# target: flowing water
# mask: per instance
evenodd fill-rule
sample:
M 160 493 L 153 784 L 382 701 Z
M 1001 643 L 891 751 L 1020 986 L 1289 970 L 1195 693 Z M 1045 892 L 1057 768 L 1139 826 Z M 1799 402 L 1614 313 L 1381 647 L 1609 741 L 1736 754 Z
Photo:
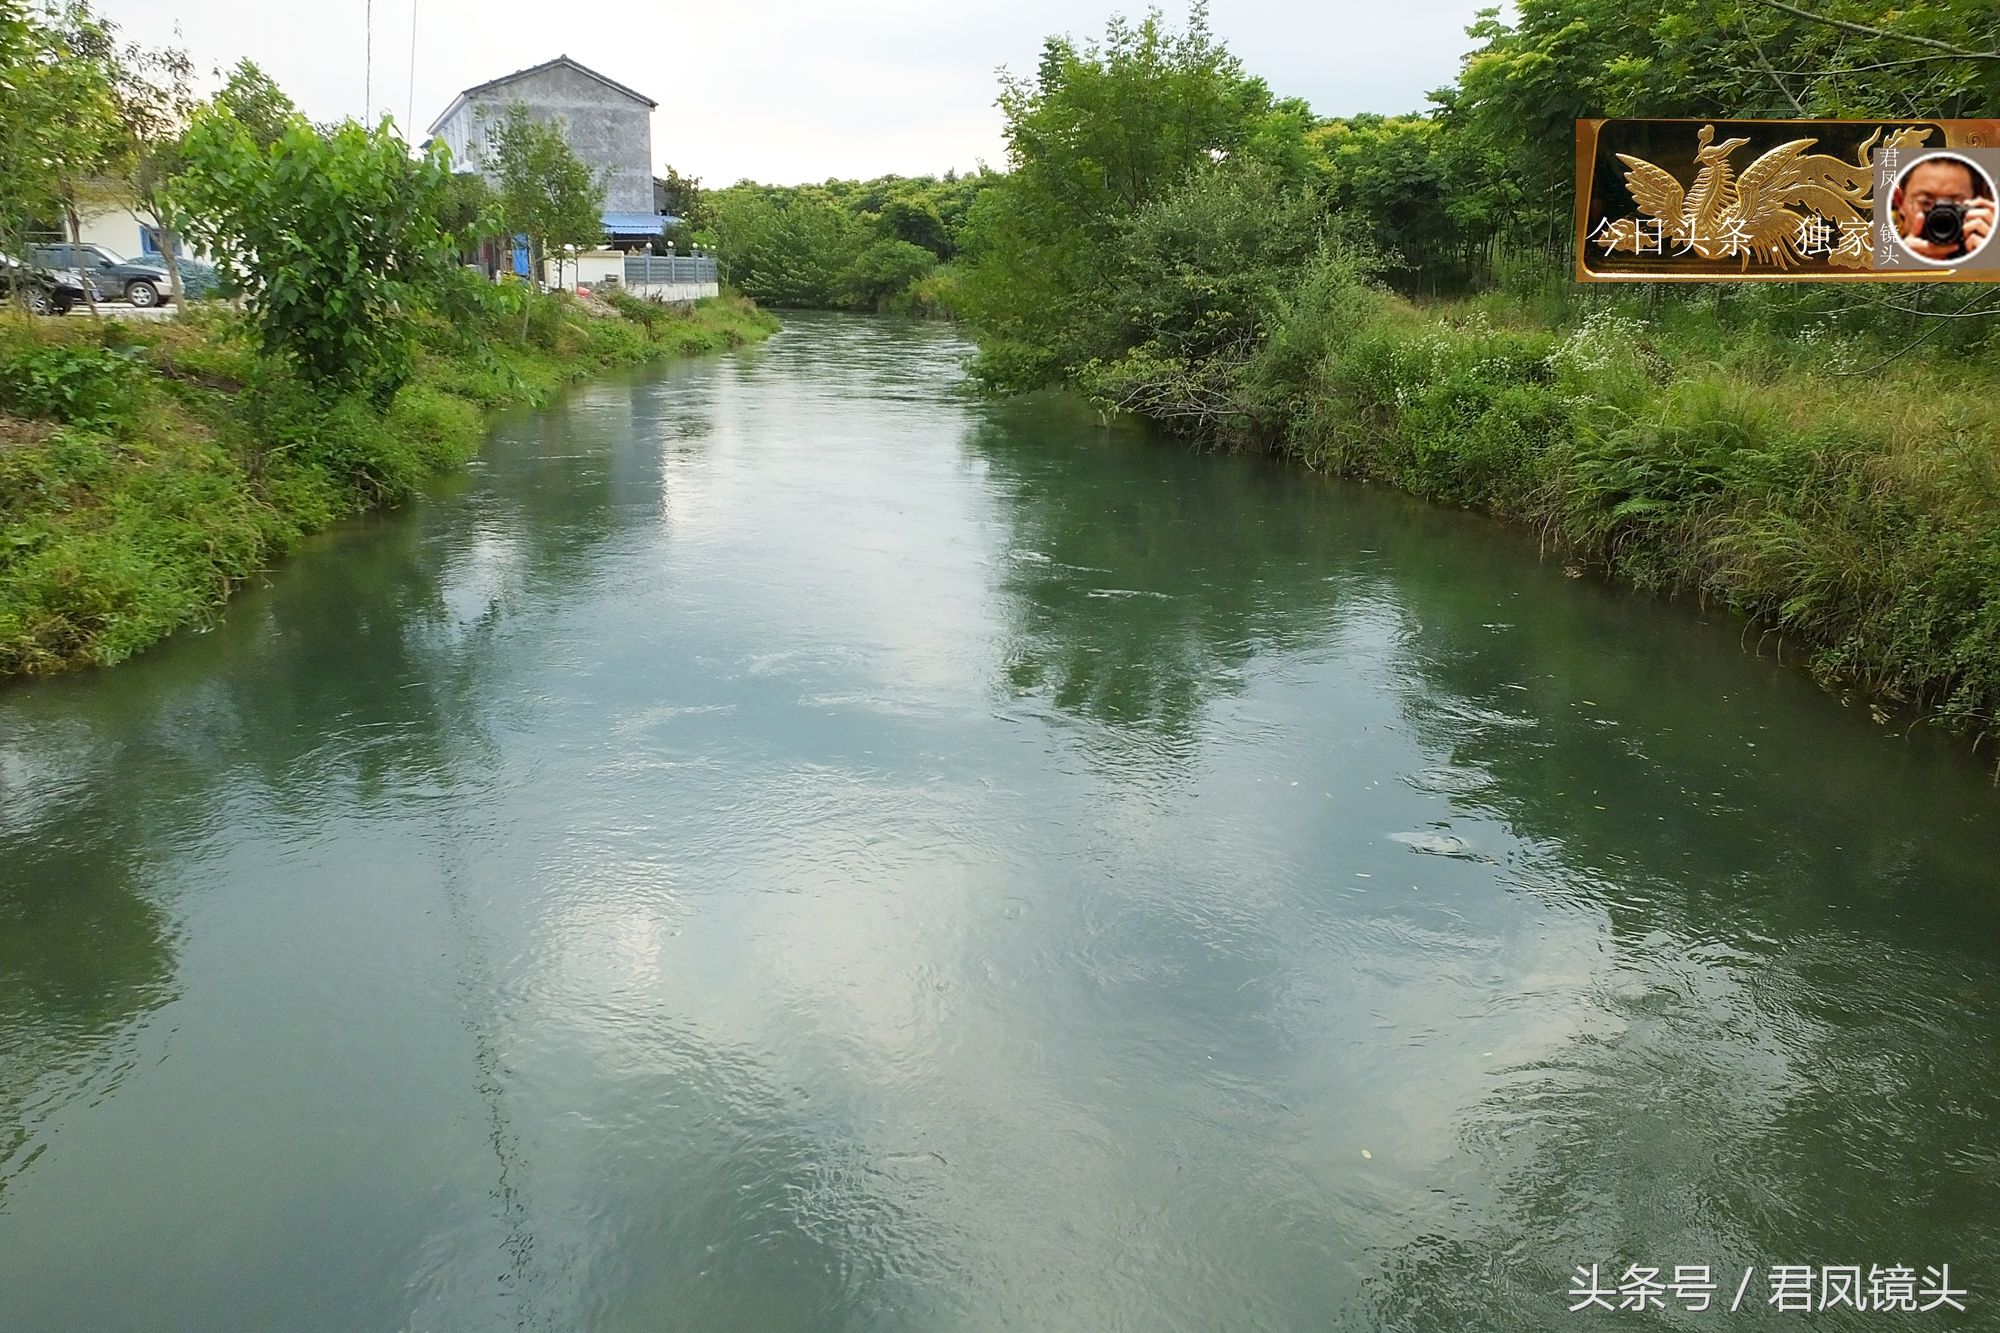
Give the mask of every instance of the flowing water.
M 1994 1328 L 2000 1295 L 2000 794 L 1962 745 L 1880 724 L 1818 689 L 1725 618 L 1575 580 L 1519 533 L 1388 493 L 1110 431 L 1065 400 L 981 402 L 957 385 L 963 345 L 936 327 L 805 318 L 764 348 L 581 389 L 553 409 L 504 419 L 479 463 L 417 504 L 323 537 L 229 607 L 226 623 L 117 668 L 0 692 L 0 1328 L 30 1330 L 928 1330 L 1878 1328 L 1899 1316 L 1774 1309 L 1775 1265 L 1948 1265 L 1969 1311 L 1899 1317 L 1929 1327 Z M 1578 1267 L 1709 1265 L 1727 1313 L 1569 1311 Z

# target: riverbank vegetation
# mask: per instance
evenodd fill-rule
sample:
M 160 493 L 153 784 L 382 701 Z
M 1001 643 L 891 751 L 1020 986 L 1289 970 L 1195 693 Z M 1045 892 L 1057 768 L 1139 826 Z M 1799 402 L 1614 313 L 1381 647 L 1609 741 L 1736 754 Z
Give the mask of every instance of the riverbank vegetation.
M 427 311 L 411 321 L 407 378 L 380 401 L 363 391 L 332 392 L 262 350 L 253 324 L 225 307 L 211 307 L 170 322 L 0 319 L 0 676 L 119 661 L 176 629 L 212 617 L 231 593 L 310 533 L 371 507 L 397 503 L 433 474 L 455 468 L 477 452 L 492 410 L 546 401 L 567 382 L 659 358 L 722 349 L 764 337 L 776 322 L 739 297 L 674 310 L 634 300 L 638 318 L 594 313 L 574 298 L 515 285 L 495 288 L 467 276 L 447 308 Z
M 948 319 L 955 315 L 957 262 L 967 243 L 973 206 L 998 174 L 983 169 L 972 174 L 916 177 L 887 176 L 868 181 L 831 180 L 817 185 L 789 187 L 742 182 L 724 189 L 699 192 L 691 236 L 715 248 L 726 280 L 764 305 L 893 313 Z
M 1533 524 L 1572 565 L 1738 609 L 1831 684 L 1915 703 L 1968 732 L 1995 730 L 2000 685 L 2000 319 L 1978 317 L 1999 304 L 1980 288 L 1743 287 L 1582 289 L 1568 281 L 1572 119 L 1596 115 L 1950 115 L 2000 104 L 2000 61 L 1960 57 L 2000 49 L 2000 14 L 1975 0 L 1941 0 L 1887 17 L 1857 0 L 1822 6 L 1820 17 L 1754 0 L 1718 5 L 1669 0 L 1656 20 L 1634 25 L 1603 0 L 1522 0 L 1514 24 L 1482 15 L 1461 77 L 1428 115 L 1325 120 L 1251 76 L 1209 33 L 1201 10 L 1178 32 L 1158 17 L 1112 24 L 1099 43 L 1051 39 L 1034 74 L 1003 83 L 1010 169 L 981 194 L 969 220 L 955 299 L 980 339 L 976 375 L 1000 389 L 1060 383 L 1203 444 L 1260 449 Z
M 426 477 L 462 462 L 478 448 L 487 410 L 544 400 L 561 384 L 616 366 L 739 344 L 772 332 L 776 323 L 739 296 L 672 310 L 624 297 L 616 306 L 481 279 L 456 262 L 465 237 L 506 233 L 509 200 L 480 202 L 435 147 L 415 156 L 388 125 L 311 125 L 268 80 L 246 64 L 213 97 L 150 124 L 156 195 L 174 227 L 213 254 L 238 306 L 192 306 L 171 323 L 32 318 L 17 308 L 0 317 L 0 676 L 118 661 L 175 629 L 213 614 L 230 592 L 307 534 L 369 507 L 401 501 Z M 120 130 L 114 106 L 148 67 L 124 63 L 109 28 L 77 3 L 44 17 L 0 0 L 0 87 L 29 94 L 0 100 L 0 235 L 23 235 L 50 212 L 69 209 L 73 178 L 135 169 L 141 145 Z

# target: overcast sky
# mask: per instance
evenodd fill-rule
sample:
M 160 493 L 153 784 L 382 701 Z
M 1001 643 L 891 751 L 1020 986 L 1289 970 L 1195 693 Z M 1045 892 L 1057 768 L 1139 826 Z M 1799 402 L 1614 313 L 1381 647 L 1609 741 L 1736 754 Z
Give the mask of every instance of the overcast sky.
M 372 104 L 424 132 L 458 90 L 564 54 L 659 101 L 653 132 L 654 167 L 669 163 L 716 186 L 745 177 L 777 183 L 1004 165 L 995 70 L 1032 71 L 1042 38 L 1057 31 L 1092 37 L 1112 12 L 1142 12 L 1145 5 L 1027 0 L 964 6 L 930 0 L 788 0 L 632 6 L 624 19 L 600 18 L 607 6 L 531 3 L 527 0 L 373 0 Z M 1418 110 L 1427 91 L 1452 81 L 1468 43 L 1463 30 L 1485 0 L 1213 0 L 1211 26 L 1279 94 L 1305 97 L 1321 114 Z M 253 59 L 316 121 L 363 115 L 368 95 L 365 31 L 370 0 L 93 0 L 128 38 L 181 43 L 203 68 Z M 415 6 L 415 79 L 411 80 L 413 1 Z M 1175 22 L 1186 11 L 1165 5 Z

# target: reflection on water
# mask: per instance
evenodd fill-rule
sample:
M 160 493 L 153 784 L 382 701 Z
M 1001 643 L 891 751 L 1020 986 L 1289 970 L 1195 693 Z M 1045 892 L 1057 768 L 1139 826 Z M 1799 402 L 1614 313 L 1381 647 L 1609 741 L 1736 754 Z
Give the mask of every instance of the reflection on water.
M 1951 746 L 1889 735 L 1739 646 L 1735 627 L 1559 576 L 1518 535 L 1393 496 L 1105 430 L 1064 400 L 978 401 L 956 387 L 960 343 L 923 325 L 808 318 L 761 351 L 585 388 L 551 411 L 508 418 L 475 468 L 421 504 L 330 536 L 233 607 L 227 625 L 114 671 L 0 694 L 0 1325 L 12 1327 L 1035 1328 L 1549 1328 L 1564 1322 L 1575 1264 L 1949 1263 L 1977 1295 L 2000 1243 L 1994 793 Z M 1727 1318 L 1754 1329 L 1788 1320 L 1758 1306 Z
M 6 833 L 7 873 L 0 885 L 0 1209 L 5 1209 L 7 1184 L 51 1145 L 40 1133 L 51 1101 L 86 1091 L 106 1095 L 131 1066 L 128 1025 L 170 998 L 172 962 L 169 930 L 159 909 L 134 890 L 134 839 L 122 813 L 84 791 L 37 800 L 38 794 L 71 785 L 64 774 L 8 747 L 0 751 L 0 832 Z M 35 883 L 61 883 L 64 893 L 27 891 Z

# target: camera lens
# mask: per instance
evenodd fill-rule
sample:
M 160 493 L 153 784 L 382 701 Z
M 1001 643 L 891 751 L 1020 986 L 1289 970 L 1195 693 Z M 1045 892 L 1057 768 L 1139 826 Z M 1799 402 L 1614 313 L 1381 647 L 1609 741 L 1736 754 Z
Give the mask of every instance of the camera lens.
M 1926 214 L 1921 233 L 1922 239 L 1936 244 L 1956 246 L 1961 243 L 1964 211 L 1964 205 L 1953 202 L 1935 204 Z

